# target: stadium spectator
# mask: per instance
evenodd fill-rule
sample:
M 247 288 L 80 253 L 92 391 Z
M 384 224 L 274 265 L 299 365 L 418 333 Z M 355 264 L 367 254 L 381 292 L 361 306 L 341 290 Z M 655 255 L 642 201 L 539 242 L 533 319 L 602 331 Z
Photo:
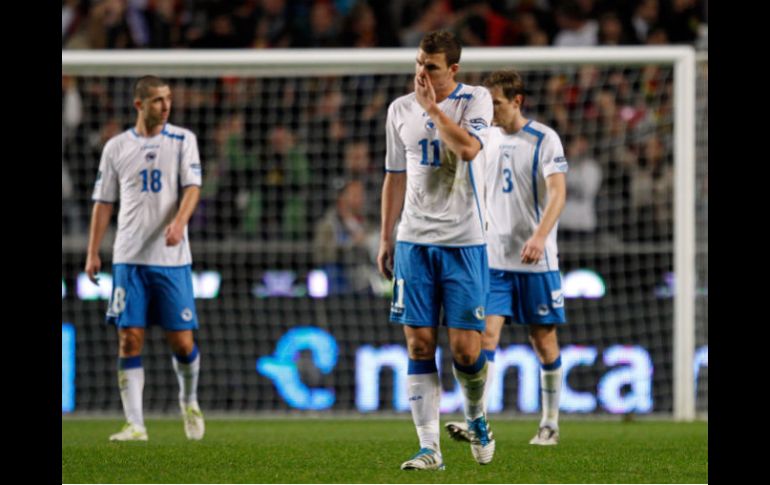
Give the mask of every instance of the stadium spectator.
M 359 180 L 348 180 L 339 191 L 334 205 L 327 210 L 321 220 L 316 223 L 313 242 L 315 263 L 321 266 L 327 274 L 329 285 L 329 294 L 357 293 L 371 291 L 371 277 L 377 274 L 371 255 L 372 237 L 376 237 L 376 232 L 370 225 L 366 217 L 366 195 L 364 183 Z
M 658 135 L 651 135 L 644 140 L 639 154 L 635 164 L 631 166 L 631 174 L 630 199 L 631 215 L 632 235 L 636 240 L 653 241 L 669 240 L 671 236 L 673 201 L 673 186 L 674 180 L 673 167 L 666 159 L 666 152 L 663 143 Z
M 568 0 L 557 7 L 555 11 L 555 17 L 559 29 L 553 41 L 554 47 L 583 47 L 594 46 L 598 44 L 598 23 L 594 20 L 587 17 L 585 12 L 577 2 Z
M 409 47 L 417 47 L 424 35 L 428 32 L 436 30 L 445 29 L 451 26 L 454 21 L 454 15 L 447 0 L 432 0 L 427 5 L 423 11 L 418 13 L 417 20 L 407 28 L 401 30 L 400 37 L 402 46 Z
M 637 42 L 641 44 L 646 44 L 650 33 L 652 29 L 659 21 L 659 0 L 640 0 L 633 12 L 631 19 L 632 24 L 637 38 Z
M 598 43 L 600 45 L 614 46 L 623 45 L 629 45 L 634 43 L 634 40 L 626 30 L 621 19 L 616 12 L 612 11 L 602 14 L 599 20 Z
M 303 146 L 297 144 L 296 135 L 284 125 L 277 125 L 270 129 L 259 156 L 259 182 L 254 185 L 262 189 L 261 216 L 254 226 L 266 239 L 297 239 L 308 233 L 308 189 L 310 182 L 310 163 Z
M 337 16 L 332 3 L 324 0 L 318 0 L 313 3 L 310 10 L 309 21 L 309 25 L 305 26 L 301 25 L 297 25 L 293 34 L 292 47 L 309 48 L 320 48 L 341 47 L 340 35 L 341 27 L 341 19 Z
M 380 45 L 378 21 L 371 6 L 364 2 L 357 2 L 348 15 L 345 17 L 340 38 L 340 44 L 344 47 L 377 47 Z
M 596 232 L 597 226 L 596 198 L 599 192 L 602 181 L 602 171 L 600 165 L 591 155 L 589 141 L 584 135 L 578 134 L 567 147 L 567 159 L 569 163 L 569 170 L 566 180 L 566 201 L 559 224 L 559 234 L 563 240 L 577 239 L 581 240 Z
M 132 37 L 126 16 L 127 5 L 126 0 L 102 0 L 91 7 L 89 21 L 89 47 L 95 49 L 122 49 L 135 48 L 137 44 Z
M 290 11 L 286 4 L 286 0 L 262 0 L 258 9 L 255 30 L 253 33 L 252 47 L 261 48 L 288 48 L 291 42 L 291 28 Z

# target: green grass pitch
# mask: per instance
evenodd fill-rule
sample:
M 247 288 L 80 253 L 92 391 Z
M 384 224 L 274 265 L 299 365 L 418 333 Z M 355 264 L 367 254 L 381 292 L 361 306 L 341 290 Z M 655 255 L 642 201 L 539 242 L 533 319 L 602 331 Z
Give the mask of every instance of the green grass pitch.
M 110 443 L 107 437 L 121 428 L 122 422 L 117 420 L 62 419 L 62 483 L 708 483 L 708 426 L 706 422 L 682 423 L 645 421 L 592 421 L 563 419 L 561 423 L 561 443 L 554 447 L 540 447 L 527 444 L 536 429 L 537 421 L 490 419 L 497 443 L 495 458 L 491 464 L 482 467 L 473 460 L 468 444 L 451 441 L 442 430 L 441 443 L 446 471 L 400 471 L 399 465 L 418 450 L 418 442 L 410 417 L 406 414 L 403 419 L 208 419 L 205 440 L 189 443 L 184 436 L 181 420 L 163 419 L 147 421 L 149 442 Z

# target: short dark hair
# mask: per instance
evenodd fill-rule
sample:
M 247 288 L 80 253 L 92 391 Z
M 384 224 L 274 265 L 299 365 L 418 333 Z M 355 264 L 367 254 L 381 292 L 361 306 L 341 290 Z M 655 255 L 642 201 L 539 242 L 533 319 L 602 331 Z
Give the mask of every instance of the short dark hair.
M 137 97 L 142 100 L 150 96 L 149 90 L 152 88 L 156 88 L 164 86 L 168 86 L 168 83 L 159 77 L 148 75 L 140 78 L 135 82 L 133 91 L 135 100 Z
M 502 70 L 494 72 L 485 79 L 483 83 L 485 87 L 490 88 L 497 87 L 501 88 L 504 96 L 509 100 L 513 100 L 516 95 L 526 96 L 523 80 L 520 74 L 514 70 Z
M 425 53 L 430 54 L 444 53 L 446 60 L 448 66 L 458 63 L 460 59 L 462 47 L 456 36 L 451 31 L 442 30 L 427 33 L 422 39 L 419 46 Z

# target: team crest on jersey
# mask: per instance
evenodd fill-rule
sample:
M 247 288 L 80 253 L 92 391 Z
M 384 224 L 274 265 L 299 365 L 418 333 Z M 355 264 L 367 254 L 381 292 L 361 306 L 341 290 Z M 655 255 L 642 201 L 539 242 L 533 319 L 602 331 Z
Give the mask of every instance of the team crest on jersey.
M 431 121 L 433 120 L 428 119 L 425 124 L 425 128 L 429 130 L 431 130 L 435 129 L 435 124 Z
M 146 161 L 148 162 L 152 162 L 156 159 L 157 155 L 156 152 L 148 152 L 145 156 Z
M 564 306 L 564 297 L 563 290 L 559 289 L 551 292 L 552 304 L 553 308 L 559 308 Z
M 185 308 L 181 313 L 181 317 L 184 321 L 188 321 L 188 322 L 192 320 L 193 315 L 192 311 L 188 308 Z
M 550 311 L 549 306 L 545 304 L 541 304 L 539 305 L 538 306 L 537 311 L 539 315 L 543 316 L 547 315 Z
M 477 118 L 470 120 L 470 126 L 476 130 L 480 130 L 486 127 L 488 127 L 488 124 L 485 119 L 481 118 Z
M 474 311 L 474 316 L 479 320 L 484 320 L 485 316 L 485 310 L 484 306 L 478 306 Z

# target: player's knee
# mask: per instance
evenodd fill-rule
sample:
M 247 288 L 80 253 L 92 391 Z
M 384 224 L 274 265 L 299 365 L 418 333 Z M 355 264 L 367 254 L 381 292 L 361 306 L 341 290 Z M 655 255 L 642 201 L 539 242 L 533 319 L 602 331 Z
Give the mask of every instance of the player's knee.
M 119 341 L 119 349 L 122 356 L 132 356 L 141 354 L 142 344 L 142 340 L 141 336 L 135 333 L 126 332 L 121 335 Z
M 495 350 L 499 341 L 499 334 L 495 335 L 490 335 L 483 333 L 481 339 L 481 344 L 483 349 L 491 350 Z
M 175 342 L 171 345 L 173 353 L 176 355 L 186 356 L 192 354 L 194 346 L 193 342 L 183 341 L 181 342 Z
M 558 354 L 558 341 L 557 343 L 555 328 L 551 327 L 550 329 L 537 332 L 532 332 L 530 335 L 530 341 L 533 347 L 540 356 L 548 356 Z
M 420 345 L 410 348 L 409 353 L 409 357 L 414 360 L 426 360 L 430 359 L 435 358 L 435 348 L 426 345 L 424 346 L 418 346 Z
M 453 350 L 453 357 L 455 361 L 459 364 L 463 366 L 471 366 L 476 363 L 480 355 L 480 349 L 475 349 L 475 350 L 468 348 L 459 349 Z

